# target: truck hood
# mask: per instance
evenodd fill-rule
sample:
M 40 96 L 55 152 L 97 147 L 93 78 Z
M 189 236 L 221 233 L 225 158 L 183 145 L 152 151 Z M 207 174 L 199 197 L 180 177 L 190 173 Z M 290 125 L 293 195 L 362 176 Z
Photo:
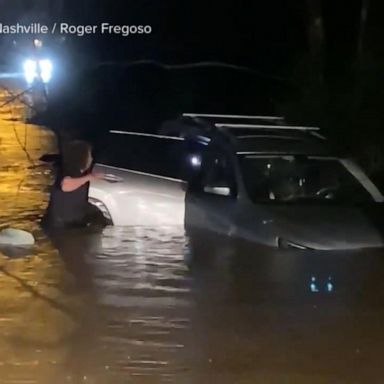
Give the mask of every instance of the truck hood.
M 275 234 L 276 242 L 280 238 L 282 246 L 293 243 L 306 248 L 318 250 L 338 250 L 347 249 L 378 248 L 384 246 L 383 238 L 384 218 L 384 213 L 383 208 L 379 203 L 377 207 L 355 207 L 316 205 L 309 204 L 301 206 L 294 205 L 278 206 L 270 206 L 265 211 L 267 218 L 263 223 Z

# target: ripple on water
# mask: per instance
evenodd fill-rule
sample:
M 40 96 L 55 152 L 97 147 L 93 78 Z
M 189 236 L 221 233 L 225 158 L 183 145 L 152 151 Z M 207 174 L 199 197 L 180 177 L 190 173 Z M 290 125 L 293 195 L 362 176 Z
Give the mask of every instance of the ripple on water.
M 99 346 L 108 354 L 105 365 L 123 380 L 124 377 L 132 376 L 152 378 L 153 382 L 163 382 L 182 370 L 184 363 L 182 358 L 185 345 L 182 341 L 190 326 L 189 310 L 190 306 L 190 285 L 187 271 L 184 261 L 184 250 L 186 242 L 183 233 L 183 228 L 107 228 L 104 232 L 101 240 L 103 252 L 95 256 L 90 263 L 95 277 L 94 282 L 99 308 L 99 314 L 104 324 L 98 335 Z M 171 246 L 173 252 L 169 252 Z

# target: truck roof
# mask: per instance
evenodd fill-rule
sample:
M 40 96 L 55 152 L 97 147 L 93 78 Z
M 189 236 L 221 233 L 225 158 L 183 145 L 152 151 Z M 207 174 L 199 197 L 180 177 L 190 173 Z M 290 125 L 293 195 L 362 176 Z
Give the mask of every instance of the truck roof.
M 186 113 L 180 118 L 179 123 L 185 127 L 184 133 L 191 137 L 204 137 L 207 139 L 219 142 L 221 138 L 225 138 L 232 143 L 234 151 L 238 154 L 263 154 L 267 153 L 274 154 L 299 154 L 322 155 L 329 155 L 329 149 L 326 143 L 326 138 L 321 135 L 319 127 L 307 126 L 296 126 L 287 124 L 284 117 L 278 116 L 219 115 L 217 114 L 200 114 Z
M 284 118 L 279 116 L 263 116 L 203 114 L 186 113 L 176 119 L 166 121 L 156 133 L 116 131 L 109 131 L 112 133 L 139 136 L 147 136 L 161 139 L 198 141 L 204 144 L 213 143 L 217 146 L 224 145 L 230 145 L 232 150 L 238 155 L 257 154 L 291 154 L 327 156 L 331 154 L 325 137 L 320 134 L 318 127 L 306 126 L 296 126 L 287 124 Z

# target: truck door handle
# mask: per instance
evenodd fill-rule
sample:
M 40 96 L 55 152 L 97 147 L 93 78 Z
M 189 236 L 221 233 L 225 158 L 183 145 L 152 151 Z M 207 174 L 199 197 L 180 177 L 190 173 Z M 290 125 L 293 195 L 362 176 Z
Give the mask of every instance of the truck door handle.
M 120 177 L 113 174 L 104 174 L 104 175 L 103 179 L 108 182 L 114 183 L 123 181 L 124 180 Z

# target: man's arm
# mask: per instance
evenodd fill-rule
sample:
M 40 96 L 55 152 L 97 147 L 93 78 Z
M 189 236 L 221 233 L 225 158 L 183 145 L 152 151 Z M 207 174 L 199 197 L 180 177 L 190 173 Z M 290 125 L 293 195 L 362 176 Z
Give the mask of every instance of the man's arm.
M 91 180 L 101 179 L 103 176 L 99 174 L 92 173 L 81 177 L 75 178 L 73 178 L 68 176 L 63 179 L 61 183 L 61 187 L 62 191 L 67 192 L 71 192 L 76 190 L 88 182 L 93 181 Z

